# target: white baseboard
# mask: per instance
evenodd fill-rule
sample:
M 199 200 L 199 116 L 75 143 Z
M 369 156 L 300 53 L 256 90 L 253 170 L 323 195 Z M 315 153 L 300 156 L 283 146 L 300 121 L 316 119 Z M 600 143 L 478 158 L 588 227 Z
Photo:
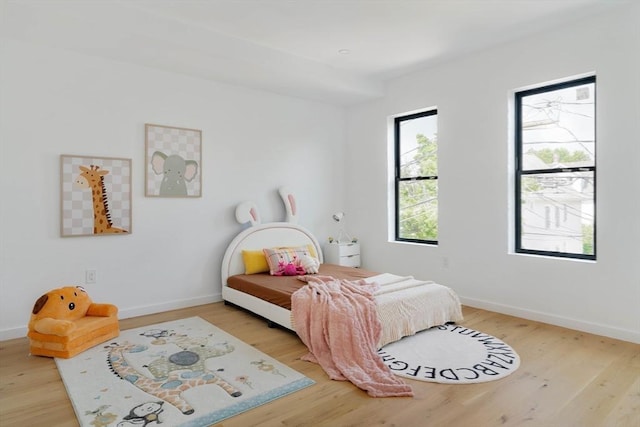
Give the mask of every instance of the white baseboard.
M 629 330 L 591 322 L 575 319 L 548 313 L 511 306 L 493 303 L 488 301 L 469 298 L 460 297 L 462 304 L 468 306 L 536 321 L 580 331 L 635 343 L 640 343 L 640 331 Z
M 640 331 L 617 328 L 609 326 L 555 315 L 547 313 L 494 303 L 487 301 L 470 298 L 460 297 L 461 302 L 465 305 L 545 323 L 631 342 L 640 344 Z M 207 296 L 173 301 L 159 304 L 135 307 L 119 311 L 119 318 L 123 319 L 151 314 L 222 301 L 221 293 Z M 27 325 L 20 327 L 0 330 L 0 341 L 25 337 L 27 333 Z
M 222 301 L 221 293 L 212 295 L 168 302 L 158 304 L 134 307 L 120 310 L 118 314 L 119 319 L 124 319 L 173 310 L 201 305 Z M 25 326 L 0 330 L 0 341 L 26 337 L 28 330 L 26 324 Z
M 130 308 L 119 311 L 119 318 L 123 319 L 158 313 L 168 311 L 202 305 L 222 301 L 222 297 L 220 293 L 212 295 L 168 302 L 164 303 Z

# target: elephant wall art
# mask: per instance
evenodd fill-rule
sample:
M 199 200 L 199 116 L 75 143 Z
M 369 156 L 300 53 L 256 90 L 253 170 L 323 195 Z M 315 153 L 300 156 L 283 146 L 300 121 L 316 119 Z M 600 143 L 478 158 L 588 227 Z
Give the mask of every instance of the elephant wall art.
M 201 131 L 193 129 L 179 128 L 147 124 L 145 128 L 146 140 L 146 174 L 147 180 L 146 195 L 153 197 L 201 197 Z
M 153 153 L 151 161 L 152 169 L 156 175 L 162 175 L 162 180 L 159 195 L 166 197 L 183 196 L 188 196 L 187 187 L 187 182 L 191 182 L 196 176 L 198 172 L 198 165 L 196 161 L 183 159 L 181 156 L 174 154 L 168 155 L 159 151 Z

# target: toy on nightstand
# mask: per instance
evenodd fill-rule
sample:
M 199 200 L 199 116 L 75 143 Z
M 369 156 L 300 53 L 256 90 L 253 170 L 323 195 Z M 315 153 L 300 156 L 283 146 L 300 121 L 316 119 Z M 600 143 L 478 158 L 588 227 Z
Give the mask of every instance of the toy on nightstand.
M 99 304 L 93 303 L 86 291 L 81 286 L 68 286 L 49 291 L 38 299 L 33 308 L 28 327 L 28 336 L 30 340 L 30 351 L 32 355 L 67 358 L 72 357 L 85 350 L 119 335 L 119 325 L 117 317 L 118 310 L 116 306 L 111 304 Z

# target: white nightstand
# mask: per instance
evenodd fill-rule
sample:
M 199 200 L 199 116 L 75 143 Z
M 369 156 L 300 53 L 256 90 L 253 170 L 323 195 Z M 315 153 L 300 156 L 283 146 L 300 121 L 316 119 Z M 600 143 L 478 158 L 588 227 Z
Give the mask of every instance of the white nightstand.
M 327 263 L 335 264 L 352 267 L 360 267 L 361 263 L 360 256 L 360 243 L 329 243 L 325 245 L 324 252 L 324 261 Z

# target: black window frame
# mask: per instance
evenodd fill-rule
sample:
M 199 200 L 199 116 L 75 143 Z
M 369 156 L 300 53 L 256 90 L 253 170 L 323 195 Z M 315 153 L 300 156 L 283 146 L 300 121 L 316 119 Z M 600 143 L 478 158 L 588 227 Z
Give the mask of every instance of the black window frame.
M 596 171 L 597 157 L 597 134 L 596 130 L 597 122 L 597 92 L 596 75 L 584 77 L 516 92 L 514 109 L 515 119 L 515 144 L 516 148 L 515 171 L 515 253 L 525 254 L 596 261 L 597 257 L 597 223 L 596 219 L 597 209 L 596 199 L 597 195 L 597 175 Z M 587 84 L 594 84 L 594 161 L 592 166 L 570 167 L 527 170 L 523 172 L 523 134 L 522 111 L 522 100 L 527 96 L 579 86 Z M 583 254 L 563 252 L 530 249 L 522 248 L 522 221 L 521 184 L 524 176 L 530 175 L 568 173 L 569 172 L 591 172 L 593 176 L 593 254 Z
M 438 112 L 437 108 L 427 110 L 397 117 L 394 118 L 394 133 L 395 155 L 395 207 L 394 211 L 395 217 L 395 233 L 394 240 L 400 242 L 406 242 L 435 245 L 439 244 L 437 240 L 418 239 L 410 238 L 400 237 L 400 188 L 401 182 L 407 182 L 427 180 L 438 180 L 438 175 L 432 175 L 408 177 L 401 177 L 400 126 L 402 122 L 430 116 L 437 116 Z

